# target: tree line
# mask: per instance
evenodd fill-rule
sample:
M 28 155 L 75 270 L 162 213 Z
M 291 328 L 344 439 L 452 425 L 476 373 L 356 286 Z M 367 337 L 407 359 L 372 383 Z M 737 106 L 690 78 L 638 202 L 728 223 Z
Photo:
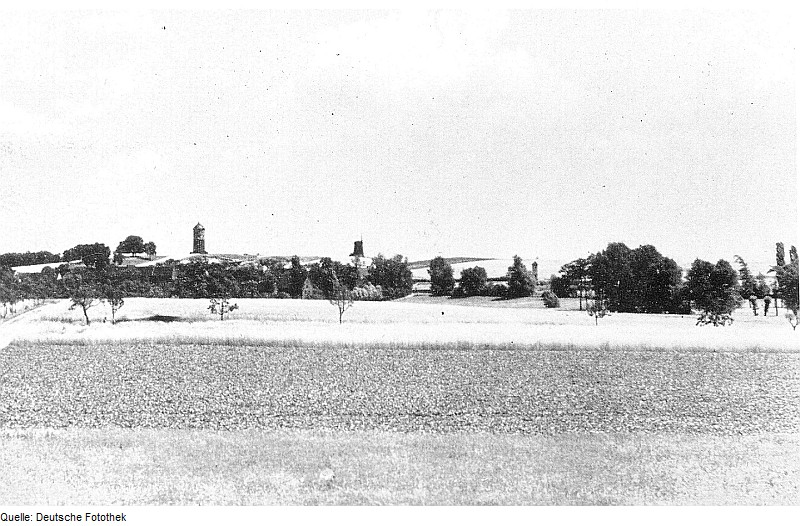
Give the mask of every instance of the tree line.
M 628 312 L 688 314 L 699 310 L 698 324 L 726 325 L 732 322 L 731 313 L 746 301 L 750 301 L 756 315 L 756 300 L 761 299 L 767 306 L 780 298 L 796 319 L 798 307 L 797 252 L 795 246 L 791 247 L 789 263 L 785 262 L 784 245 L 779 242 L 776 246 L 776 265 L 769 270 L 775 273 L 777 286 L 770 288 L 764 275 L 753 276 L 744 260 L 738 255 L 734 257 L 739 267 L 738 272 L 727 260 L 721 259 L 715 263 L 696 258 L 684 279 L 682 270 L 673 259 L 663 256 L 653 245 L 644 245 L 632 250 L 623 243 L 610 243 L 604 250 L 562 265 L 558 276 L 552 276 L 550 282 L 551 292 L 560 297 L 578 297 L 580 310 L 584 308 L 584 301 L 597 312 Z
M 249 262 L 233 263 L 214 263 L 198 261 L 181 264 L 171 261 L 149 267 L 123 267 L 110 263 L 110 248 L 100 243 L 77 246 L 65 252 L 70 261 L 81 260 L 81 267 L 63 261 L 56 262 L 35 274 L 15 274 L 8 265 L 0 267 L 0 314 L 4 317 L 22 300 L 43 301 L 50 298 L 71 298 L 74 308 L 80 308 L 89 324 L 88 310 L 101 302 L 108 302 L 112 309 L 112 322 L 127 297 L 212 298 L 212 312 L 222 315 L 236 307 L 227 303 L 228 298 L 287 298 L 326 299 L 346 306 L 357 300 L 390 300 L 411 294 L 413 282 L 407 259 L 400 255 L 388 258 L 378 254 L 366 268 L 357 257 L 352 264 L 344 264 L 326 257 L 310 265 L 303 265 L 296 255 L 288 261 L 278 258 L 263 258 Z
M 467 297 L 474 296 L 485 296 L 511 298 L 533 296 L 537 282 L 537 272 L 536 263 L 532 264 L 532 269 L 528 270 L 520 257 L 515 255 L 513 259 L 513 263 L 508 269 L 506 276 L 507 284 L 493 283 L 489 281 L 486 269 L 480 266 L 462 269 L 457 286 L 452 266 L 443 257 L 439 256 L 431 260 L 428 271 L 431 284 L 431 294 L 435 296 Z

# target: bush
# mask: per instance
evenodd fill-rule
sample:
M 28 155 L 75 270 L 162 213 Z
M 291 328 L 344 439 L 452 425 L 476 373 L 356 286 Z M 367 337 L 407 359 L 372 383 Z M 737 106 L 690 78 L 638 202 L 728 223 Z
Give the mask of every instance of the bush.
M 487 291 L 487 275 L 486 271 L 483 267 L 475 266 L 477 267 L 462 269 L 459 287 L 454 292 L 454 296 L 459 297 L 478 296 L 485 295 Z
M 484 295 L 492 297 L 499 297 L 501 298 L 508 297 L 509 291 L 509 287 L 501 283 L 495 284 L 488 284 Z
M 558 297 L 551 291 L 544 291 L 541 297 L 544 303 L 547 308 L 556 308 L 560 307 L 560 302 Z
M 357 301 L 379 301 L 383 299 L 383 294 L 381 288 L 371 284 L 372 283 L 367 283 L 360 287 L 353 288 L 352 295 L 353 299 Z

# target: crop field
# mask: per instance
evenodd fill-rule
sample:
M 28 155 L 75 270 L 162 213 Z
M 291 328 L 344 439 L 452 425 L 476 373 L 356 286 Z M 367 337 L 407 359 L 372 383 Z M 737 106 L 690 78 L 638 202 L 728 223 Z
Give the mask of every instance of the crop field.
M 14 474 L 15 485 L 0 488 L 1 503 L 208 504 L 800 504 L 800 356 L 797 336 L 782 317 L 756 317 L 742 309 L 731 328 L 695 327 L 693 317 L 615 314 L 597 324 L 583 312 L 525 308 L 524 301 L 493 309 L 491 305 L 404 302 L 356 303 L 340 326 L 335 308 L 323 301 L 237 300 L 241 308 L 223 322 L 206 313 L 207 301 L 129 299 L 118 324 L 103 323 L 104 307 L 95 307 L 89 327 L 63 302 L 45 305 L 0 326 L 10 344 L 0 351 L 0 471 Z M 321 475 L 327 468 L 336 476 L 329 479 Z

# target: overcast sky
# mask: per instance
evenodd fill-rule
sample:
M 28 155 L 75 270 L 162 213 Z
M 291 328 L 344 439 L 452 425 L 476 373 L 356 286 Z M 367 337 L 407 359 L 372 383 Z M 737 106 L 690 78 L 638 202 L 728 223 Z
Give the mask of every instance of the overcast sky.
M 192 226 L 205 225 L 208 251 L 300 255 L 342 254 L 363 234 L 367 255 L 401 253 L 413 260 L 437 256 L 513 256 L 569 261 L 619 240 L 633 247 L 649 243 L 684 265 L 698 257 L 714 261 L 738 254 L 752 261 L 773 262 L 775 240 L 797 245 L 796 107 L 793 18 L 784 13 L 721 11 L 425 11 L 33 12 L 5 13 L 0 18 L 0 252 L 46 250 L 58 253 L 79 243 L 104 242 L 112 249 L 130 233 L 156 243 L 161 255 L 190 251 Z

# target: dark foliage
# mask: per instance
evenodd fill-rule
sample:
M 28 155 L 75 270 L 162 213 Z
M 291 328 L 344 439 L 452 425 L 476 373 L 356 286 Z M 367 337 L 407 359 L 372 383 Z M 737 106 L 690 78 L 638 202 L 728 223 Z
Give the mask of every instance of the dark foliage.
M 513 265 L 508 268 L 508 297 L 512 298 L 523 297 L 527 297 L 533 295 L 536 283 L 534 274 L 530 273 L 527 269 L 519 256 L 515 255 L 513 259 Z
M 487 273 L 484 267 L 477 266 L 470 268 L 466 268 L 462 270 L 458 288 L 455 295 L 465 297 L 486 295 L 487 291 Z
M 280 275 L 277 286 L 279 292 L 287 294 L 292 298 L 299 298 L 302 296 L 303 288 L 308 272 L 302 265 L 298 256 L 291 257 L 291 267 Z
M 544 304 L 547 308 L 559 308 L 560 304 L 559 298 L 551 291 L 544 291 L 541 296 Z
M 394 299 L 406 296 L 411 293 L 413 285 L 412 273 L 408 265 L 408 261 L 399 254 L 390 259 L 386 258 L 379 253 L 372 261 L 367 273 L 367 281 L 376 286 L 380 286 L 383 292 L 384 299 Z
M 62 256 L 62 260 L 66 262 L 78 260 L 81 260 L 86 267 L 98 270 L 102 269 L 109 264 L 111 253 L 109 247 L 101 243 L 95 243 L 91 244 L 79 244 L 72 248 L 65 251 Z
M 734 310 L 740 306 L 741 298 L 738 292 L 738 274 L 727 261 L 720 259 L 716 265 L 696 258 L 688 274 L 687 285 L 689 292 L 689 296 L 696 309 L 702 311 L 697 324 L 712 324 L 716 326 L 730 324 L 734 321 L 731 316 Z
M 13 253 L 7 253 L 0 255 L 0 267 L 4 267 L 9 268 L 13 267 L 43 264 L 60 262 L 60 256 L 46 251 L 41 251 L 37 252 Z
M 439 256 L 431 260 L 428 271 L 431 281 L 431 294 L 435 296 L 444 296 L 452 294 L 455 286 L 455 280 L 452 267 L 443 257 Z

